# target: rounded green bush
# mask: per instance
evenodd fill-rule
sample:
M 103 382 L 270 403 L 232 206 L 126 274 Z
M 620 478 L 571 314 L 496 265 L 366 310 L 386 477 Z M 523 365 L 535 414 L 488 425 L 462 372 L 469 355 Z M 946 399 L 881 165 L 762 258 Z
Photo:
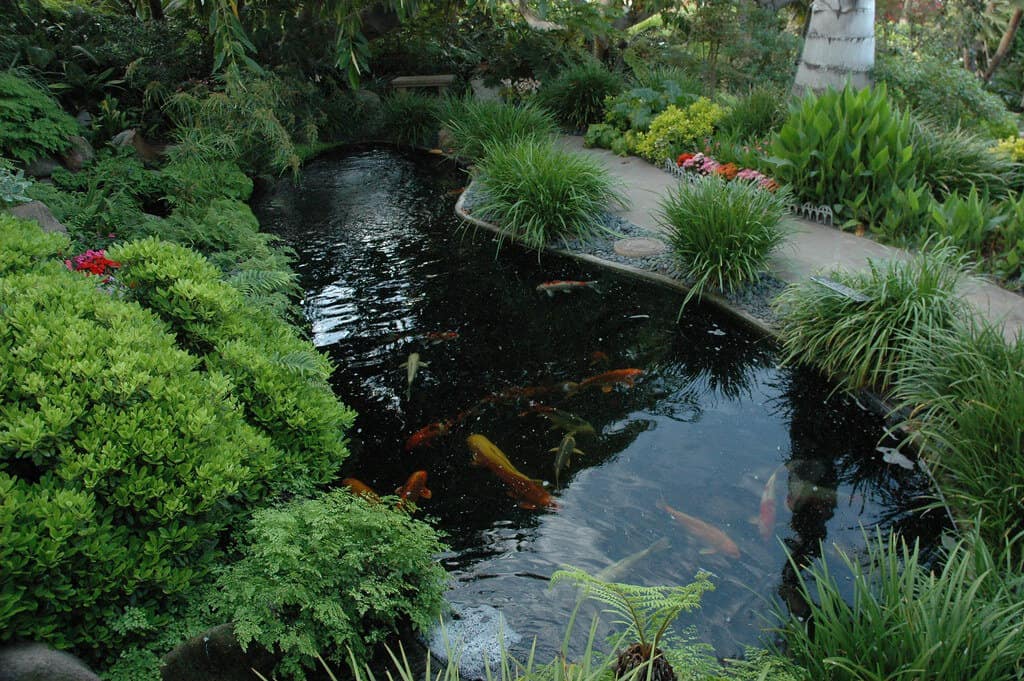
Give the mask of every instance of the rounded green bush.
M 597 61 L 587 61 L 571 66 L 560 72 L 555 78 L 543 83 L 537 95 L 540 104 L 554 113 L 559 122 L 574 130 L 586 129 L 589 124 L 601 122 L 604 116 L 604 105 L 606 98 L 615 96 L 622 90 L 624 83 L 621 75 L 611 72 Z
M 78 133 L 78 126 L 74 118 L 62 111 L 56 101 L 43 89 L 36 87 L 12 71 L 0 71 L 0 155 L 16 159 L 24 163 L 29 163 L 42 156 L 64 152 L 69 146 L 68 137 Z
M 612 177 L 600 162 L 562 148 L 550 140 L 530 139 L 524 142 L 486 146 L 485 153 L 476 170 L 482 200 L 474 208 L 479 217 L 494 222 L 514 238 L 533 248 L 540 249 L 557 239 L 589 238 L 604 228 L 600 221 L 612 201 L 625 202 L 624 195 L 615 185 Z
M 704 176 L 690 184 L 681 184 L 664 199 L 661 205 L 660 220 L 670 231 L 669 240 L 683 274 L 694 283 L 683 305 L 711 285 L 720 290 L 733 288 L 756 279 L 765 268 L 768 256 L 784 239 L 783 219 L 786 213 L 787 195 L 783 192 L 770 192 L 751 182 L 736 180 L 729 182 L 717 176 Z

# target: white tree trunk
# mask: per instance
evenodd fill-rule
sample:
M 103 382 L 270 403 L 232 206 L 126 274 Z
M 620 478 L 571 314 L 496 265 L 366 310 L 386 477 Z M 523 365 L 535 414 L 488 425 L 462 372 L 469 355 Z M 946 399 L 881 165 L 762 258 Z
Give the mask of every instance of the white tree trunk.
M 849 79 L 852 86 L 860 88 L 871 85 L 870 71 L 874 63 L 875 44 L 874 31 L 875 0 L 813 0 L 809 27 L 794 84 L 794 94 L 801 95 L 807 90 L 821 91 L 830 86 L 840 90 Z

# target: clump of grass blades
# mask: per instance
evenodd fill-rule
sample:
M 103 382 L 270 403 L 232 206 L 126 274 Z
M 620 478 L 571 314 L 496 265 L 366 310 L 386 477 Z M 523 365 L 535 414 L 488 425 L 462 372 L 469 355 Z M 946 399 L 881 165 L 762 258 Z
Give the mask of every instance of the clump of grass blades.
M 623 79 L 619 74 L 611 72 L 599 62 L 590 60 L 568 67 L 551 80 L 545 82 L 538 93 L 538 101 L 546 108 L 553 112 L 559 121 L 575 130 L 584 129 L 590 124 L 600 122 L 604 115 L 604 103 L 606 98 L 617 94 L 623 89 Z
M 800 362 L 816 365 L 850 391 L 870 386 L 883 391 L 890 385 L 899 362 L 908 354 L 904 347 L 908 338 L 950 328 L 966 315 L 966 306 L 955 292 L 967 273 L 966 260 L 951 247 L 944 245 L 922 251 L 909 260 L 869 261 L 869 271 L 856 273 L 832 272 L 830 278 L 855 290 L 869 298 L 864 303 L 809 280 L 790 285 L 773 303 L 780 316 L 780 336 L 784 365 Z
M 532 248 L 541 249 L 556 239 L 588 239 L 606 229 L 601 222 L 604 213 L 614 201 L 624 205 L 626 198 L 608 172 L 598 161 L 559 147 L 552 140 L 531 138 L 523 142 L 485 145 L 485 153 L 476 170 L 482 197 L 475 210 L 480 217 L 494 222 L 508 232 L 509 236 Z
M 904 424 L 929 457 L 942 479 L 947 499 L 964 515 L 980 518 L 980 532 L 990 542 L 1013 541 L 1014 560 L 1018 570 L 1024 567 L 1024 395 L 1024 337 L 1008 343 L 997 325 L 973 319 L 963 325 L 905 338 L 903 369 L 894 387 L 894 395 L 913 415 Z
M 384 99 L 382 103 L 382 113 L 383 121 L 382 130 L 387 139 L 400 146 L 434 146 L 440 125 L 439 116 L 442 106 L 440 98 L 406 91 L 397 91 Z
M 810 568 L 806 578 L 798 568 L 801 590 L 812 614 L 805 621 L 786 615 L 780 629 L 795 660 L 808 668 L 810 678 L 823 681 L 884 681 L 907 678 L 922 681 L 961 679 L 983 681 L 1019 678 L 1022 658 L 1021 618 L 1024 613 L 1024 576 L 1008 571 L 976 535 L 960 542 L 949 551 L 940 570 L 934 571 L 922 563 L 917 543 L 911 548 L 891 534 L 888 538 L 880 536 L 868 541 L 866 568 L 863 559 L 840 553 L 842 565 L 853 575 L 853 606 L 842 597 L 850 586 L 836 577 L 825 560 Z
M 468 99 L 456 99 L 446 102 L 442 116 L 443 123 L 450 131 L 453 150 L 458 156 L 475 161 L 483 156 L 485 144 L 515 143 L 531 137 L 548 138 L 557 133 L 557 124 L 549 112 L 533 104 L 517 106 L 496 101 L 484 101 Z
M 766 87 L 758 87 L 739 97 L 730 104 L 724 117 L 716 124 L 716 128 L 727 136 L 743 140 L 760 139 L 777 130 L 785 120 L 787 112 L 786 105 L 787 98 L 777 91 Z
M 940 199 L 949 194 L 956 193 L 966 194 L 976 187 L 997 198 L 1006 197 L 1010 191 L 1018 166 L 992 150 L 992 141 L 979 134 L 962 128 L 946 129 L 932 119 L 915 117 L 911 129 L 911 142 L 914 148 L 914 160 L 917 167 L 917 176 L 929 185 L 935 198 Z
M 664 199 L 660 207 L 660 221 L 671 230 L 669 240 L 685 276 L 694 282 L 683 304 L 712 286 L 720 290 L 731 289 L 757 279 L 770 253 L 780 245 L 785 236 L 784 223 L 788 195 L 783 191 L 771 193 L 751 182 L 737 181 L 728 182 L 718 176 L 705 176 L 691 184 L 681 184 Z

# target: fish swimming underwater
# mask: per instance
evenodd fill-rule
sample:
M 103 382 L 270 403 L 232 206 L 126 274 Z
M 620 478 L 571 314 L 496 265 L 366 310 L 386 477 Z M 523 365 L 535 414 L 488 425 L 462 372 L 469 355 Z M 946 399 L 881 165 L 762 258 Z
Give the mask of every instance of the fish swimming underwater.
M 772 473 L 768 480 L 762 493 L 760 502 L 759 515 L 757 519 L 757 525 L 761 536 L 766 542 L 771 536 L 775 525 L 777 504 L 775 488 L 777 475 L 784 466 L 779 465 Z
M 542 283 L 535 288 L 538 293 L 546 293 L 549 297 L 553 297 L 556 292 L 568 292 L 588 288 L 597 290 L 598 281 L 583 281 L 555 280 Z
M 740 550 L 733 540 L 721 530 L 697 518 L 672 508 L 663 502 L 659 502 L 658 507 L 668 513 L 692 535 L 707 544 L 710 548 L 702 551 L 702 553 L 711 553 L 720 552 L 733 558 L 740 558 Z
M 486 467 L 509 487 L 509 496 L 520 499 L 519 504 L 524 509 L 532 510 L 544 507 L 558 508 L 558 505 L 538 480 L 531 479 L 516 469 L 500 449 L 484 436 L 479 434 L 472 434 L 467 439 L 467 444 L 473 453 L 472 465 Z
M 605 582 L 614 582 L 618 581 L 637 563 L 652 554 L 670 547 L 670 542 L 665 536 L 648 546 L 648 547 L 623 558 L 604 568 L 594 575 L 595 579 Z
M 568 467 L 571 462 L 571 456 L 574 454 L 584 455 L 585 453 L 576 448 L 576 443 L 572 432 L 567 432 L 558 446 L 548 451 L 556 452 L 556 456 L 554 466 L 556 486 L 560 484 L 559 480 L 561 471 Z
M 360 480 L 353 478 L 346 478 L 342 480 L 342 485 L 347 486 L 354 495 L 360 496 L 373 503 L 379 502 L 380 498 L 374 490 Z
M 402 365 L 407 371 L 407 384 L 406 399 L 409 400 L 411 396 L 411 387 L 418 373 L 420 366 L 429 366 L 429 363 L 421 361 L 420 354 L 414 352 L 409 355 L 406 362 Z
M 455 340 L 459 338 L 458 332 L 452 331 L 435 331 L 426 333 L 421 337 L 425 340 L 437 343 L 440 342 Z
M 411 474 L 404 485 L 396 488 L 395 492 L 400 498 L 399 506 L 403 506 L 405 502 L 418 503 L 420 499 L 430 499 L 433 493 L 426 487 L 427 477 L 426 471 L 420 470 Z
M 591 423 L 582 418 L 568 412 L 549 406 L 538 403 L 533 403 L 518 416 L 524 416 L 531 413 L 537 413 L 550 421 L 552 425 L 550 430 L 559 429 L 568 434 L 596 435 L 596 431 Z
M 633 387 L 637 379 L 644 374 L 644 370 L 635 368 L 628 368 L 609 371 L 585 379 L 578 384 L 578 390 L 593 386 L 601 386 L 602 392 L 611 392 L 613 385 L 623 385 L 627 387 Z
M 453 426 L 455 425 L 452 420 L 445 420 L 426 425 L 418 430 L 409 437 L 405 443 L 403 450 L 407 452 L 420 446 L 429 446 L 434 438 L 448 434 Z

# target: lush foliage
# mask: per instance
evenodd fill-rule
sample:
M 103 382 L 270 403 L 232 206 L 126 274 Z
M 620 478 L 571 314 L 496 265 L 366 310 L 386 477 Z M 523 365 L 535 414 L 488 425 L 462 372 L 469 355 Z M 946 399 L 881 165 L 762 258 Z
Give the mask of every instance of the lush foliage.
M 605 104 L 605 122 L 623 131 L 631 129 L 646 133 L 655 116 L 670 106 L 684 108 L 697 100 L 703 91 L 703 84 L 698 80 L 691 78 L 685 72 L 660 69 L 644 73 L 642 84 L 608 99 Z
M 353 656 L 359 663 L 367 658 L 372 648 L 405 620 L 426 631 L 439 617 L 448 575 L 433 557 L 444 548 L 430 526 L 410 518 L 406 513 L 372 503 L 341 489 L 311 500 L 298 500 L 284 506 L 258 511 L 246 536 L 241 559 L 223 571 L 218 580 L 218 610 L 231 622 L 242 646 L 254 641 L 283 655 L 277 671 L 286 678 L 304 679 L 306 669 L 317 666 L 316 656 L 319 652 L 338 664 Z
M 648 132 L 641 135 L 637 147 L 639 154 L 657 164 L 694 148 L 712 134 L 717 123 L 725 113 L 724 109 L 706 98 L 702 97 L 684 109 L 670 106 L 654 118 Z
M 900 113 L 889 104 L 884 86 L 858 91 L 849 87 L 840 92 L 831 89 L 819 96 L 810 93 L 794 109 L 776 137 L 772 149 L 776 179 L 790 185 L 801 199 L 830 205 L 849 221 L 875 223 L 883 217 L 895 188 L 905 189 L 915 182 L 914 149 L 911 142 L 912 124 L 909 116 Z
M 716 124 L 717 130 L 732 139 L 743 142 L 763 139 L 776 130 L 783 124 L 787 116 L 786 97 L 778 91 L 764 87 L 757 87 L 738 97 L 731 98 L 724 114 Z
M 15 204 L 28 202 L 32 200 L 26 193 L 32 182 L 25 178 L 22 170 L 13 170 L 10 162 L 0 157 L 0 208 Z
M 754 281 L 765 268 L 769 254 L 781 244 L 784 237 L 783 220 L 787 210 L 787 195 L 783 192 L 771 192 L 750 181 L 729 181 L 714 175 L 682 183 L 662 201 L 660 219 L 669 231 L 669 240 L 682 271 L 693 284 L 685 302 L 710 287 L 722 290 Z
M 992 148 L 991 140 L 963 128 L 944 129 L 931 119 L 914 120 L 910 141 L 914 149 L 913 156 L 917 175 L 930 189 L 933 196 L 940 199 L 947 194 L 956 192 L 966 193 L 974 187 L 985 190 L 994 198 L 1006 197 L 1016 180 L 1016 174 L 1020 170 Z
M 382 132 L 387 139 L 401 146 L 435 147 L 440 126 L 439 120 L 442 108 L 440 100 L 436 97 L 411 91 L 396 91 L 382 101 Z
M 910 415 L 905 426 L 940 474 L 943 489 L 950 502 L 968 518 L 979 519 L 981 535 L 992 547 L 1012 543 L 1016 570 L 1024 569 L 1024 461 L 1020 455 L 1024 444 L 1024 338 L 1007 342 L 998 326 L 972 319 L 968 324 L 907 338 L 904 344 L 905 357 L 893 392 Z
M 530 139 L 526 141 L 503 145 L 487 145 L 484 157 L 476 168 L 482 198 L 475 210 L 479 217 L 493 221 L 512 237 L 532 248 L 540 249 L 558 239 L 587 238 L 602 228 L 601 221 L 605 211 L 613 201 L 624 202 L 624 197 L 605 168 L 596 160 L 566 150 L 549 140 Z
M 76 121 L 61 110 L 56 101 L 44 90 L 32 84 L 12 71 L 0 72 L 0 155 L 28 163 L 40 157 L 50 154 L 59 154 L 69 147 L 69 136 L 77 134 L 78 128 Z
M 833 572 L 826 561 L 809 567 L 809 577 L 800 577 L 801 591 L 812 613 L 806 621 L 788 616 L 781 630 L 796 661 L 806 666 L 812 678 L 827 681 L 884 681 L 901 677 L 939 681 L 950 679 L 1000 680 L 1013 678 L 1022 672 L 1020 621 L 1024 613 L 1024 577 L 1006 571 L 983 541 L 974 536 L 959 543 L 945 556 L 942 567 L 933 569 L 924 563 L 919 546 L 909 547 L 893 535 L 868 540 L 867 560 L 840 552 L 841 566 L 852 574 L 853 604 L 843 597 L 851 585 Z
M 790 285 L 775 301 L 778 310 L 784 363 L 803 362 L 816 365 L 844 386 L 852 390 L 864 387 L 884 388 L 890 384 L 901 362 L 907 357 L 908 338 L 935 333 L 952 327 L 964 314 L 965 304 L 956 291 L 963 278 L 963 261 L 950 247 L 923 251 L 909 260 L 870 261 L 867 272 L 833 272 L 828 276 L 868 299 L 864 302 L 809 280 Z
M 544 81 L 537 95 L 537 99 L 540 104 L 554 113 L 559 122 L 574 130 L 586 129 L 589 124 L 598 122 L 603 118 L 605 98 L 614 96 L 622 90 L 623 82 L 621 76 L 610 71 L 598 62 L 589 60 L 580 64 L 568 67 L 552 79 Z
M 1014 163 L 1024 163 L 1024 137 L 1017 136 L 1013 136 L 1002 140 L 995 147 L 996 152 L 1010 158 Z
M 874 71 L 876 80 L 886 84 L 893 98 L 899 103 L 934 118 L 947 128 L 966 127 L 992 138 L 1001 138 L 1017 132 L 1014 119 L 998 96 L 986 91 L 981 80 L 958 63 L 922 53 L 915 54 L 879 55 Z
M 532 104 L 512 105 L 500 102 L 466 99 L 449 101 L 442 119 L 448 131 L 451 149 L 458 157 L 477 161 L 484 153 L 485 146 L 489 144 L 511 144 L 531 137 L 548 138 L 555 134 L 557 126 L 550 113 Z

